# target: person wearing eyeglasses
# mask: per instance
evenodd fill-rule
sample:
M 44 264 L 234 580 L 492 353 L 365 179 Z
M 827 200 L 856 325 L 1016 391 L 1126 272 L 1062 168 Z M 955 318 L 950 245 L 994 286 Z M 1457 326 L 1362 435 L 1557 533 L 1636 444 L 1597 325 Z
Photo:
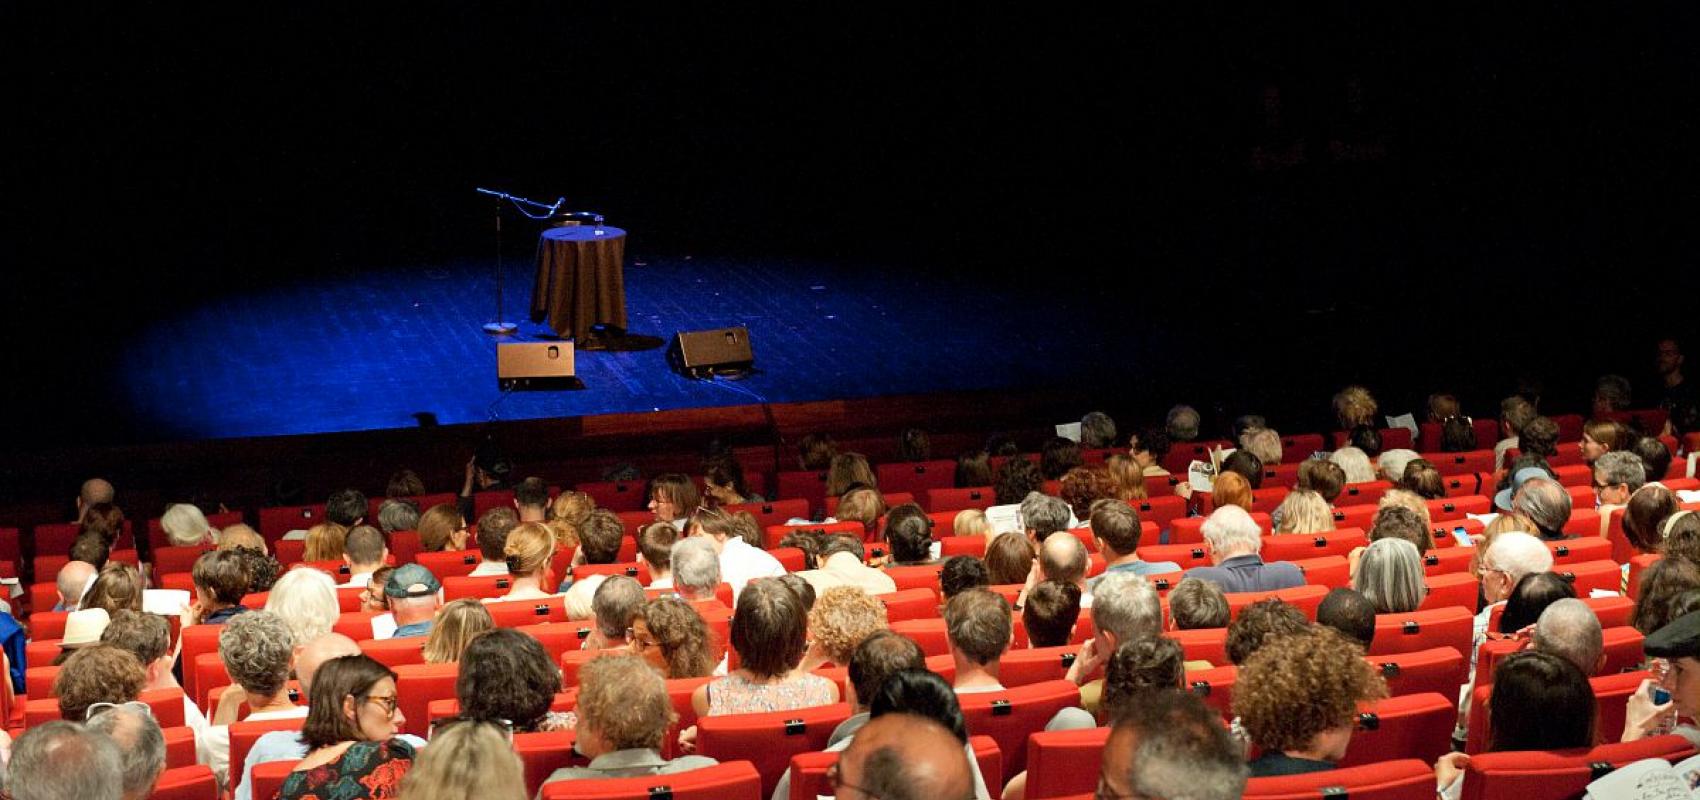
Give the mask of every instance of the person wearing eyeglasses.
M 706 677 L 714 670 L 716 661 L 711 649 L 710 632 L 701 615 L 684 600 L 672 597 L 662 597 L 646 602 L 632 617 L 624 637 L 632 653 L 641 657 L 667 679 Z
M 284 781 L 278 797 L 289 800 L 311 797 L 321 800 L 351 800 L 395 796 L 415 757 L 415 745 L 396 736 L 406 719 L 399 709 L 395 673 L 370 657 L 359 655 L 336 658 L 319 667 L 311 688 L 310 709 L 300 735 L 310 751 Z
M 828 771 L 828 778 L 837 798 L 845 799 L 871 797 L 927 797 L 939 800 L 966 800 L 975 796 L 971 769 L 962 745 L 948 728 L 931 718 L 908 713 L 893 713 L 871 721 L 859 730 L 842 756 Z

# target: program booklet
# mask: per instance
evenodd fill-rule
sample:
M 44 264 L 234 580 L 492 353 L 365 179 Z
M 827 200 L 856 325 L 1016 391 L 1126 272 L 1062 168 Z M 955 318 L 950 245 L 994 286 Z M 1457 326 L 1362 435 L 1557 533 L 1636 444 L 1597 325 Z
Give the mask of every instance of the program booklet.
M 1593 800 L 1700 800 L 1700 756 L 1695 756 L 1673 765 L 1664 759 L 1651 758 L 1634 762 L 1588 784 L 1586 797 Z

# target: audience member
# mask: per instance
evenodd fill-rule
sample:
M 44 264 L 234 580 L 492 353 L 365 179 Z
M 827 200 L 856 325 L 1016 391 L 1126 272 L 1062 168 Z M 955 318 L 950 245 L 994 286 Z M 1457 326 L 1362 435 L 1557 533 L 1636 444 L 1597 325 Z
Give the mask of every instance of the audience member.
M 1672 621 L 1677 616 L 1672 613 L 1674 602 L 1685 593 L 1700 587 L 1700 566 L 1685 559 L 1670 558 L 1657 561 L 1641 573 L 1641 579 L 1631 625 L 1645 635 L 1650 635 Z
M 1424 500 L 1438 500 L 1446 497 L 1446 485 L 1444 477 L 1433 463 L 1418 457 L 1407 464 L 1402 478 L 1396 482 L 1399 487 L 1411 492 Z
M 572 729 L 574 722 L 572 715 L 550 711 L 556 694 L 563 690 L 561 671 L 536 638 L 513 628 L 494 628 L 473 638 L 462 653 L 455 689 L 463 718 L 486 722 L 507 721 L 518 732 L 543 732 Z
M 1402 538 L 1383 538 L 1371 543 L 1365 551 L 1353 580 L 1353 588 L 1369 600 L 1378 614 L 1407 613 L 1416 610 L 1421 604 L 1427 592 L 1421 556 L 1414 545 Z
M 1328 460 L 1341 468 L 1347 485 L 1375 481 L 1375 472 L 1368 455 L 1361 449 L 1356 447 L 1344 447 L 1331 452 Z
M 1283 455 L 1283 447 L 1278 431 L 1265 427 L 1250 428 L 1239 436 L 1240 448 L 1254 457 L 1264 466 L 1281 464 Z M 1260 471 L 1259 480 L 1262 476 Z
M 506 550 L 509 535 L 521 522 L 520 516 L 514 508 L 499 506 L 486 511 L 479 519 L 477 526 L 477 544 L 481 560 L 468 575 L 474 577 L 497 576 L 509 574 Z M 555 539 L 555 531 L 544 526 L 552 541 Z
M 636 540 L 638 560 L 647 565 L 651 578 L 648 588 L 665 589 L 673 589 L 673 577 L 671 571 L 671 549 L 674 543 L 679 540 L 679 532 L 671 524 L 658 522 L 646 525 L 640 529 Z
M 1345 472 L 1338 464 L 1328 460 L 1310 459 L 1300 463 L 1295 489 L 1316 491 L 1330 507 L 1343 491 L 1347 480 Z
M 475 598 L 461 598 L 446 604 L 437 614 L 435 623 L 423 646 L 423 657 L 426 664 L 456 663 L 472 640 L 480 634 L 495 627 L 493 618 L 482 602 Z
M 830 497 L 841 497 L 854 487 L 878 490 L 877 479 L 866 457 L 861 454 L 845 452 L 833 457 L 827 471 L 825 494 Z
M 100 642 L 105 629 L 109 626 L 110 614 L 103 608 L 83 608 L 69 613 L 65 621 L 65 627 L 59 645 L 59 652 L 53 662 L 53 666 L 62 665 L 74 652 Z
M 447 724 L 433 734 L 430 748 L 420 748 L 413 766 L 402 780 L 397 796 L 413 800 L 529 800 L 523 765 L 504 729 L 493 723 L 469 722 Z
M 414 500 L 391 497 L 384 500 L 380 505 L 377 519 L 379 529 L 386 537 L 400 531 L 415 531 L 421 511 Z
M 533 522 L 540 523 L 546 521 L 549 502 L 549 487 L 543 479 L 534 476 L 525 478 L 515 485 L 513 491 L 513 504 L 519 523 Z M 482 526 L 478 529 L 480 540 L 485 535 Z
M 714 645 L 708 628 L 701 615 L 682 600 L 669 596 L 648 601 L 632 618 L 630 631 L 627 638 L 633 653 L 642 657 L 666 679 L 707 677 L 715 667 Z
M 1262 647 L 1275 640 L 1306 631 L 1312 626 L 1299 608 L 1276 597 L 1253 603 L 1241 610 L 1228 626 L 1225 643 L 1225 652 L 1232 664 L 1242 666 Z
M 1008 457 L 996 472 L 993 484 L 996 504 L 1000 506 L 1018 505 L 1028 496 L 1042 488 L 1044 481 L 1038 465 L 1022 457 Z
M 13 800 L 119 800 L 125 796 L 126 775 L 121 756 L 111 738 L 71 722 L 53 721 L 29 728 L 13 744 L 6 771 L 5 794 Z
M 88 730 L 106 735 L 118 749 L 123 773 L 122 800 L 148 800 L 166 765 L 166 744 L 162 730 L 146 707 L 125 704 L 91 711 L 91 716 L 86 726 Z
M 947 602 L 953 597 L 966 589 L 990 585 L 990 577 L 985 563 L 982 559 L 971 556 L 961 555 L 946 559 L 940 571 L 940 589 L 943 600 Z
M 170 545 L 178 547 L 193 547 L 209 545 L 214 541 L 215 535 L 211 526 L 200 509 L 192 504 L 181 503 L 169 505 L 160 520 L 160 525 Z
M 1146 637 L 1120 644 L 1105 668 L 1102 716 L 1108 721 L 1127 713 L 1129 704 L 1141 703 L 1150 693 L 1178 689 L 1184 686 L 1184 652 L 1179 643 L 1167 637 Z
M 1215 510 L 1200 528 L 1213 566 L 1195 567 L 1184 573 L 1188 576 L 1216 582 L 1226 592 L 1245 592 L 1270 591 L 1304 585 L 1305 581 L 1302 571 L 1290 562 L 1265 563 L 1259 555 L 1262 544 L 1261 529 L 1245 510 L 1234 505 Z
M 805 653 L 807 633 L 805 612 L 799 595 L 776 580 L 753 579 L 737 600 L 730 631 L 731 646 L 739 656 L 740 666 L 727 675 L 697 688 L 691 699 L 698 716 L 775 711 L 830 704 L 839 701 L 838 685 L 817 675 L 795 672 Z M 694 736 L 694 729 L 688 732 L 687 741 Z
M 856 587 L 840 586 L 824 590 L 807 613 L 807 629 L 810 642 L 802 661 L 804 671 L 829 663 L 839 666 L 847 666 L 857 645 L 871 634 L 888 628 L 887 614 L 883 602 Z
M 1091 612 L 1094 628 L 1094 637 L 1083 645 L 1064 678 L 1082 686 L 1082 706 L 1088 713 L 1097 714 L 1102 692 L 1102 680 L 1089 681 L 1090 677 L 1105 664 L 1120 643 L 1160 634 L 1163 626 L 1163 614 L 1156 591 L 1150 583 L 1139 576 L 1123 573 L 1105 577 L 1094 590 L 1094 602 Z
M 361 526 L 351 531 L 344 541 L 343 561 L 348 566 L 349 580 L 341 588 L 364 587 L 370 582 L 371 575 L 385 564 L 389 553 L 383 534 L 368 526 Z
M 900 711 L 883 715 L 868 722 L 851 739 L 833 770 L 835 785 L 845 788 L 855 787 L 859 794 L 891 800 L 961 800 L 976 796 L 972 760 L 965 754 L 963 741 L 935 719 Z
M 550 590 L 554 580 L 552 567 L 556 540 L 552 531 L 541 522 L 521 522 L 507 536 L 501 552 L 511 583 L 509 591 L 499 599 L 505 601 L 546 599 L 554 595 Z
M 1514 634 L 1536 623 L 1545 609 L 1558 600 L 1576 597 L 1575 588 L 1568 582 L 1553 572 L 1541 572 L 1524 575 L 1517 583 L 1508 598 L 1498 626 L 1498 632 L 1502 634 Z
M 1378 458 L 1376 463 L 1378 478 L 1391 483 L 1397 486 L 1402 484 L 1408 465 L 1421 457 L 1415 450 L 1399 448 L 1384 451 Z
M 394 798 L 415 756 L 416 746 L 396 735 L 406 719 L 399 709 L 395 673 L 370 657 L 359 655 L 334 659 L 321 666 L 313 685 L 309 711 L 300 736 L 310 750 L 283 783 L 278 797 L 284 800 L 335 796 L 341 800 Z
M 389 603 L 396 626 L 390 638 L 404 638 L 428 635 L 431 631 L 436 613 L 441 604 L 441 584 L 427 568 L 415 563 L 400 566 L 391 572 L 385 584 L 383 592 Z
M 1201 418 L 1199 412 L 1191 406 L 1181 404 L 1171 408 L 1165 418 L 1165 426 L 1164 430 L 1170 440 L 1174 442 L 1191 442 L 1197 439 L 1200 434 Z
M 1305 534 L 1332 531 L 1335 527 L 1332 511 L 1328 503 L 1319 492 L 1308 489 L 1294 489 L 1288 493 L 1272 515 L 1275 533 L 1286 534 Z
M 758 578 L 775 577 L 785 574 L 784 568 L 772 555 L 745 542 L 735 529 L 730 516 L 718 510 L 701 513 L 696 520 L 701 533 L 714 547 L 718 555 L 721 580 L 731 585 L 735 603 L 749 582 Z
M 798 443 L 798 463 L 801 470 L 808 471 L 825 471 L 838 452 L 836 444 L 830 434 L 820 433 L 810 433 L 802 437 Z
M 1541 539 L 1551 541 L 1574 538 L 1566 535 L 1563 530 L 1570 517 L 1572 502 L 1569 494 L 1557 481 L 1544 477 L 1536 477 L 1522 482 L 1513 499 L 1513 509 L 1533 522 Z
M 1141 523 L 1137 512 L 1126 503 L 1111 499 L 1094 503 L 1089 514 L 1089 523 L 1097 548 L 1106 560 L 1105 572 L 1087 582 L 1088 592 L 1105 575 L 1123 572 L 1141 576 L 1179 572 L 1181 567 L 1173 562 L 1144 562 L 1137 551 L 1142 536 Z
M 242 556 L 235 551 L 213 551 L 201 555 L 193 566 L 191 575 L 196 599 L 184 626 L 196 624 L 224 624 L 236 616 L 250 610 L 241 603 L 250 588 L 250 575 L 244 567 Z
M 459 551 L 464 550 L 470 533 L 462 512 L 454 503 L 443 503 L 431 507 L 422 514 L 418 523 L 418 531 L 422 552 Z
M 718 602 L 715 598 L 716 587 L 721 583 L 720 560 L 712 542 L 703 537 L 693 537 L 680 540 L 673 545 L 670 552 L 670 559 L 673 569 L 675 590 L 688 601 Z
M 983 449 L 965 452 L 958 456 L 953 478 L 954 488 L 967 488 L 990 487 L 992 483 L 992 472 L 990 464 L 990 454 Z
M 1651 436 L 1643 436 L 1636 439 L 1631 447 L 1631 451 L 1643 461 L 1645 478 L 1647 481 L 1663 480 L 1669 476 L 1672 454 L 1663 441 Z
M 1010 605 L 1000 596 L 984 588 L 961 592 L 945 605 L 944 618 L 952 659 L 955 664 L 955 687 L 958 692 L 990 692 L 1004 690 L 998 676 L 1001 658 L 1013 643 L 1013 621 Z
M 101 703 L 118 704 L 135 700 L 145 686 L 146 676 L 142 666 L 132 654 L 117 647 L 97 642 L 77 650 L 66 659 L 54 679 L 52 691 L 57 700 L 61 718 L 67 721 L 80 722 L 87 718 L 90 707 Z
M 596 508 L 595 500 L 587 494 L 579 491 L 562 491 L 551 503 L 547 524 L 556 537 L 556 546 L 558 551 L 574 551 L 580 546 L 580 530 Z M 519 522 L 516 514 L 507 526 L 508 531 Z
M 966 509 L 958 512 L 952 519 L 952 535 L 959 537 L 986 537 L 992 535 L 993 531 L 984 511 L 979 509 Z
M 331 522 L 322 522 L 307 529 L 302 557 L 304 561 L 324 561 L 340 559 L 343 553 L 346 535 L 349 529 Z
M 1572 663 L 1555 655 L 1538 651 L 1521 651 L 1503 658 L 1495 667 L 1492 693 L 1488 702 L 1488 752 L 1555 750 L 1590 747 L 1595 741 L 1595 697 L 1585 675 Z M 1468 757 L 1461 753 L 1450 753 L 1441 757 L 1435 767 L 1437 786 L 1442 797 L 1452 800 L 1460 796 Z
M 1487 631 L 1493 607 L 1505 604 L 1517 584 L 1525 575 L 1550 571 L 1553 563 L 1553 553 L 1536 537 L 1526 532 L 1508 531 L 1495 537 L 1482 554 L 1480 584 L 1484 605 L 1475 618 L 1474 637 L 1478 646 Z
M 247 706 L 245 721 L 281 720 L 307 717 L 308 709 L 297 705 L 287 684 L 295 653 L 295 642 L 288 626 L 274 612 L 255 611 L 232 620 L 219 635 L 219 655 L 233 683 L 220 698 L 205 735 L 197 740 L 200 760 L 212 768 L 221 786 L 229 786 L 229 724 L 238 721 L 240 707 Z
M 1606 507 L 1620 507 L 1627 504 L 1630 496 L 1648 481 L 1647 469 L 1641 458 L 1631 451 L 1614 451 L 1603 455 L 1595 461 L 1592 468 L 1593 488 L 1604 517 Z
M 588 766 L 557 769 L 545 782 L 677 773 L 714 765 L 716 760 L 691 754 L 670 760 L 661 757 L 664 736 L 678 717 L 672 708 L 664 680 L 634 656 L 613 656 L 593 660 L 582 666 L 577 710 L 576 751 L 590 760 Z
M 1375 635 L 1376 609 L 1373 603 L 1358 591 L 1348 588 L 1334 588 L 1325 596 L 1317 610 L 1317 625 L 1334 629 L 1350 640 L 1359 643 L 1364 650 L 1368 651 Z
M 1022 616 L 1030 647 L 1034 648 L 1063 646 L 1069 643 L 1081 609 L 1081 591 L 1077 584 L 1046 580 L 1038 583 L 1028 592 L 1022 605 Z
M 1061 500 L 1035 491 L 1028 494 L 1020 504 L 1020 516 L 1027 537 L 1035 549 L 1048 538 L 1051 534 L 1074 527 L 1075 520 L 1067 504 Z
M 1069 470 L 1060 480 L 1059 496 L 1069 506 L 1074 517 L 1078 519 L 1084 519 L 1089 515 L 1091 506 L 1097 501 L 1111 497 L 1114 489 L 1106 470 L 1102 468 L 1075 467 Z
M 1472 418 L 1460 415 L 1453 415 L 1442 421 L 1440 448 L 1441 452 L 1467 452 L 1477 449 L 1478 443 Z
M 1128 455 L 1111 454 L 1105 461 L 1105 474 L 1110 483 L 1109 498 L 1131 502 L 1147 499 L 1148 495 L 1144 472 L 1136 461 Z
M 1105 745 L 1097 792 L 1100 797 L 1188 798 L 1192 800 L 1236 800 L 1241 797 L 1247 782 L 1247 768 L 1233 739 L 1221 724 L 1220 716 L 1193 694 L 1178 692 L 1160 692 L 1143 695 L 1140 702 L 1128 704 L 1114 720 Z
M 1014 534 L 1001 534 L 993 537 L 987 546 L 985 561 L 990 585 L 1022 584 L 1031 572 L 1035 557 L 1034 548 L 1024 537 Z
M 305 644 L 331 632 L 341 613 L 334 580 L 326 573 L 309 567 L 297 567 L 278 579 L 268 596 L 264 609 L 277 615 L 289 628 L 296 643 Z
M 913 503 L 906 503 L 891 509 L 885 516 L 884 538 L 890 549 L 890 566 L 915 566 L 933 563 L 934 556 L 933 551 L 934 543 L 931 520 L 919 506 Z
M 1145 429 L 1130 439 L 1129 455 L 1147 478 L 1155 477 L 1166 478 L 1171 474 L 1162 465 L 1171 448 L 1171 438 L 1165 429 Z
M 1595 612 L 1582 600 L 1572 597 L 1556 599 L 1541 612 L 1531 637 L 1531 645 L 1533 649 L 1560 657 L 1576 666 L 1585 675 L 1595 675 L 1604 666 L 1605 658 L 1602 626 Z
M 123 650 L 134 656 L 143 669 L 145 678 L 142 691 L 158 689 L 182 689 L 171 669 L 177 654 L 172 651 L 169 625 L 164 617 L 130 610 L 122 610 L 112 615 L 110 622 L 101 634 L 100 642 Z M 183 702 L 185 723 L 198 737 L 202 737 L 209 721 L 194 700 L 185 693 Z
M 1084 607 L 1091 607 L 1091 600 L 1086 581 L 1086 571 L 1090 565 L 1089 556 L 1083 543 L 1072 534 L 1049 537 L 1040 547 L 1038 575 L 1029 575 L 1028 581 L 1047 580 L 1074 586 L 1082 593 L 1082 603 Z
M 1231 706 L 1252 742 L 1264 752 L 1249 764 L 1251 777 L 1288 775 L 1331 770 L 1345 754 L 1355 727 L 1359 703 L 1385 697 L 1388 691 L 1382 679 L 1362 656 L 1358 647 L 1330 628 L 1312 628 L 1273 638 L 1242 663 Z
M 633 618 L 640 611 L 646 600 L 643 587 L 635 579 L 623 575 L 608 577 L 593 593 L 592 608 L 595 624 L 583 645 L 583 649 L 619 652 L 629 650 L 628 632 L 632 627 Z
M 1382 440 L 1379 430 L 1371 425 L 1357 425 L 1348 432 L 1347 443 L 1351 446 L 1344 449 L 1355 449 L 1362 452 L 1368 459 L 1373 459 L 1379 456 L 1382 446 Z
M 1641 487 L 1628 497 L 1621 518 L 1623 531 L 1628 542 L 1640 553 L 1654 553 L 1664 551 L 1667 537 L 1660 534 L 1666 521 L 1681 511 L 1680 498 L 1673 492 L 1661 484 L 1650 483 Z
M 71 561 L 59 570 L 55 579 L 58 601 L 52 610 L 56 612 L 77 610 L 85 593 L 96 579 L 97 571 L 91 563 L 80 561 Z
M 1223 628 L 1229 624 L 1230 608 L 1220 586 L 1210 581 L 1188 577 L 1178 582 L 1168 594 L 1170 619 L 1175 630 Z
M 1215 477 L 1212 488 L 1212 503 L 1216 508 L 1237 507 L 1249 513 L 1251 512 L 1253 503 L 1252 488 L 1249 482 L 1237 472 L 1225 471 Z
M 112 615 L 122 610 L 142 611 L 144 598 L 144 579 L 140 571 L 133 565 L 121 562 L 109 562 L 100 571 L 84 596 L 80 608 L 100 608 Z

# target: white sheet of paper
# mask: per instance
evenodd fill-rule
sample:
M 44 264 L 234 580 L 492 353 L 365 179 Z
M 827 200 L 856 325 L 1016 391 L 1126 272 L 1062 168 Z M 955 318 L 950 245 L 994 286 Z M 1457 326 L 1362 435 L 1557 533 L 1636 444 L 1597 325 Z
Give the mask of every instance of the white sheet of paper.
M 1055 426 L 1056 435 L 1078 443 L 1081 439 L 1081 422 L 1073 422 L 1069 423 L 1059 424 Z
M 1216 473 L 1216 467 L 1209 462 L 1194 460 L 1189 463 L 1187 480 L 1192 489 L 1196 492 L 1213 492 L 1213 480 Z
M 188 605 L 191 601 L 190 592 L 185 590 L 163 589 L 149 589 L 144 591 L 143 602 L 143 611 L 147 613 L 174 617 L 180 614 L 183 607 Z
M 1687 800 L 1695 795 L 1688 781 L 1684 780 L 1681 766 L 1675 767 L 1661 759 L 1651 758 L 1635 762 L 1618 769 L 1590 783 L 1587 788 L 1587 797 L 1602 800 Z
M 1413 441 L 1419 434 L 1419 428 L 1414 415 L 1410 413 L 1406 413 L 1398 416 L 1389 416 L 1385 417 L 1387 423 L 1389 428 L 1404 428 L 1409 430 L 1413 437 Z

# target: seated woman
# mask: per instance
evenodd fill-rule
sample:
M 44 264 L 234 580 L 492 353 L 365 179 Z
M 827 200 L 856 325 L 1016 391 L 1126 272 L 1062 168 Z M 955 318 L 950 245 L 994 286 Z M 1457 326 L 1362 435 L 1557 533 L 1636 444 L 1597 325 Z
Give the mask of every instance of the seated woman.
M 1312 627 L 1291 634 L 1270 638 L 1241 664 L 1238 682 L 1232 700 L 1232 709 L 1253 744 L 1262 749 L 1262 755 L 1249 763 L 1252 778 L 1331 770 L 1345 754 L 1355 728 L 1359 703 L 1387 695 L 1385 683 L 1359 652 L 1359 648 L 1332 629 Z
M 1105 463 L 1106 475 L 1110 482 L 1110 496 L 1125 501 L 1145 500 L 1149 493 L 1145 484 L 1145 475 L 1139 466 L 1131 457 L 1121 454 L 1115 454 L 1108 457 Z
M 269 611 L 255 611 L 234 618 L 219 635 L 219 656 L 235 685 L 226 688 L 210 720 L 213 724 L 196 737 L 202 763 L 208 764 L 224 785 L 229 768 L 229 725 L 237 721 L 241 706 L 247 704 L 248 716 L 239 718 L 248 721 L 280 720 L 306 717 L 309 711 L 290 697 L 287 684 L 294 655 L 294 640 L 289 628 L 281 618 Z
M 689 755 L 670 760 L 661 757 L 663 738 L 676 719 L 664 680 L 638 657 L 626 655 L 597 658 L 582 666 L 577 709 L 576 751 L 592 760 L 585 767 L 557 769 L 546 781 L 624 777 L 676 773 L 714 765 L 719 762 L 703 756 Z
M 738 461 L 729 454 L 705 459 L 704 468 L 704 487 L 707 501 L 714 507 L 721 507 L 762 501 L 761 497 L 748 490 L 742 468 Z
M 454 503 L 443 503 L 431 507 L 421 514 L 418 523 L 418 532 L 422 552 L 457 551 L 464 550 L 470 533 L 464 517 Z
M 1507 656 L 1495 667 L 1492 693 L 1488 702 L 1489 729 L 1487 752 L 1536 751 L 1589 747 L 1595 743 L 1595 699 L 1588 680 L 1577 667 L 1565 659 L 1540 651 L 1525 650 Z M 1441 797 L 1453 800 L 1461 795 L 1464 771 L 1470 757 L 1462 753 L 1449 753 L 1438 760 L 1435 767 L 1437 789 Z
M 692 704 L 699 716 L 779 711 L 838 703 L 841 694 L 837 684 L 820 676 L 796 671 L 805 653 L 807 633 L 806 618 L 801 597 L 776 579 L 758 579 L 750 582 L 738 599 L 730 630 L 731 644 L 740 657 L 740 666 L 725 677 L 699 687 L 692 695 Z
M 555 537 L 552 531 L 543 523 L 529 522 L 520 524 L 510 532 L 503 549 L 512 582 L 510 592 L 490 602 L 543 599 L 553 596 L 549 589 L 553 580 L 552 561 L 555 550 Z
M 985 559 L 990 585 L 1022 584 L 1031 573 L 1035 556 L 1034 549 L 1025 536 L 1017 534 L 996 534 L 988 544 Z
M 344 552 L 347 529 L 332 522 L 323 522 L 308 528 L 306 535 L 302 560 L 308 562 L 340 560 Z
M 700 496 L 693 481 L 686 475 L 675 473 L 667 473 L 658 476 L 651 481 L 648 508 L 655 516 L 656 521 L 669 523 L 678 531 L 687 531 L 689 521 L 695 514 L 701 504 Z
M 1351 586 L 1366 597 L 1375 607 L 1377 614 L 1406 613 L 1417 610 L 1426 594 L 1422 560 L 1415 545 L 1403 538 L 1389 538 L 1376 540 L 1366 548 Z
M 287 776 L 278 795 L 283 800 L 299 800 L 310 797 L 319 800 L 353 800 L 395 797 L 416 756 L 414 746 L 396 735 L 405 717 L 399 712 L 395 673 L 380 663 L 362 654 L 331 659 L 319 667 L 312 680 L 309 712 L 300 736 L 310 751 Z
M 563 690 L 561 672 L 535 637 L 510 628 L 496 628 L 475 637 L 462 653 L 456 687 L 462 718 L 486 721 L 507 720 L 516 732 L 540 732 L 572 729 L 575 721 L 570 713 L 551 712 L 550 707 L 556 694 Z
M 596 509 L 595 500 L 585 493 L 576 491 L 564 491 L 550 503 L 546 523 L 556 537 L 556 550 L 575 550 L 580 546 L 579 529 Z
M 1301 534 L 1333 531 L 1335 527 L 1332 511 L 1328 503 L 1318 492 L 1308 489 L 1293 489 L 1272 514 L 1275 534 Z
M 122 562 L 110 561 L 100 569 L 95 580 L 80 604 L 80 609 L 103 608 L 111 616 L 124 609 L 140 612 L 143 608 L 145 582 L 139 570 L 133 565 Z
M 433 735 L 429 747 L 421 748 L 417 758 L 400 784 L 400 796 L 413 800 L 529 800 L 523 765 L 502 727 L 492 723 L 467 722 L 444 725 Z
M 1573 598 L 1577 596 L 1573 585 L 1553 572 L 1529 573 L 1519 579 L 1508 598 L 1498 626 L 1499 633 L 1508 635 L 1515 634 L 1535 624 L 1547 607 L 1560 599 Z
M 641 657 L 667 679 L 703 677 L 710 675 L 715 667 L 715 645 L 711 640 L 712 635 L 700 614 L 688 603 L 675 597 L 662 597 L 647 602 L 633 618 L 631 630 L 627 638 L 633 653 Z
M 828 663 L 847 667 L 851 655 L 858 644 L 872 633 L 888 628 L 886 609 L 883 603 L 860 588 L 853 586 L 837 586 L 825 590 L 807 612 L 807 630 L 810 641 L 798 671 L 807 672 Z
M 453 663 L 458 662 L 469 643 L 478 635 L 494 628 L 493 618 L 480 600 L 473 598 L 462 598 L 451 602 L 438 611 L 435 623 L 423 647 L 425 663 Z
M 915 566 L 933 563 L 936 558 L 935 545 L 932 532 L 932 522 L 917 504 L 907 503 L 893 508 L 885 515 L 884 538 L 889 548 L 890 556 L 886 566 Z

